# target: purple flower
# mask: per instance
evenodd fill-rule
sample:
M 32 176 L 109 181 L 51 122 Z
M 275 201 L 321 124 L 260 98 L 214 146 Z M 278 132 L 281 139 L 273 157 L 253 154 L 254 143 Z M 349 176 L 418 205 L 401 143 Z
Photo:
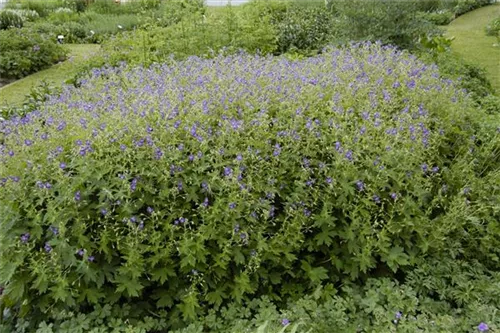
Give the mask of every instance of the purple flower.
M 478 330 L 481 332 L 487 332 L 489 329 L 488 325 L 486 323 L 482 322 L 478 325 Z
M 59 166 L 61 169 L 65 169 L 67 165 L 65 164 L 67 163 L 61 162 Z
M 130 185 L 130 189 L 131 191 L 135 191 L 137 186 L 137 180 L 138 179 L 134 178 L 131 183 Z
M 275 147 L 273 154 L 273 156 L 277 157 L 278 156 L 280 155 L 281 151 L 281 146 L 278 144 L 276 144 Z
M 29 241 L 30 237 L 30 233 L 25 233 L 21 235 L 20 239 L 22 243 L 27 243 Z
M 177 186 L 178 190 L 181 191 L 183 190 L 183 184 L 181 180 L 179 180 Z
M 286 326 L 290 324 L 290 321 L 287 319 L 285 318 L 281 320 L 281 324 L 284 326 Z
M 206 208 L 207 206 L 208 208 L 209 202 L 207 196 L 206 198 L 205 196 L 204 202 L 203 200 L 202 206 Z
M 78 191 L 76 192 L 74 197 L 75 201 L 80 201 L 81 199 L 81 195 L 80 191 Z
M 398 320 L 402 318 L 402 312 L 398 311 L 399 312 L 396 312 L 395 316 L 396 320 Z
M 201 185 L 203 190 L 206 191 L 208 191 L 208 186 L 207 182 L 203 181 Z
M 103 216 L 107 215 L 108 211 L 104 208 L 102 208 L 101 211 L 100 211 Z
M 356 185 L 359 191 L 363 191 L 365 185 L 364 184 L 361 180 L 357 180 L 359 181 L 356 181 Z
M 151 214 L 154 212 L 154 209 L 151 207 L 147 207 L 147 211 L 150 215 Z
M 145 222 L 141 221 L 138 226 L 139 231 L 140 230 L 143 230 L 144 228 L 144 223 Z
M 247 234 L 245 233 L 241 233 L 240 236 L 241 239 L 244 240 L 247 238 Z
M 90 256 L 87 258 L 88 262 L 94 262 L 95 258 L 95 257 L 91 255 L 92 256 Z
M 11 158 L 12 157 L 15 155 L 14 150 L 13 152 L 12 150 L 8 152 L 8 154 Z
M 422 170 L 424 173 L 428 171 L 428 168 L 427 163 L 426 165 L 425 163 L 421 165 Z
M 376 195 L 373 196 L 373 201 L 378 204 L 382 203 L 381 202 L 380 197 Z
M 313 185 L 315 182 L 315 180 L 314 179 L 310 179 L 306 181 L 306 186 L 310 186 L 309 187 Z
M 437 173 L 439 171 L 439 167 L 436 166 L 432 168 L 432 172 L 435 173 Z
M 157 148 L 155 150 L 155 159 L 160 160 L 163 155 L 163 153 L 161 149 Z
M 464 187 L 463 194 L 466 195 L 469 193 L 470 193 L 470 189 L 471 188 L 467 187 L 465 189 Z
M 231 176 L 233 171 L 232 170 L 230 167 L 224 167 L 224 175 L 227 177 Z
M 239 224 L 236 224 L 233 229 L 235 233 L 238 233 L 240 229 L 240 228 Z
M 234 203 L 230 203 L 229 206 L 230 209 L 235 209 L 236 207 L 236 203 L 232 202 Z
M 121 151 L 125 151 L 127 148 L 128 147 L 124 144 L 122 144 L 121 143 L 120 148 Z
M 77 251 L 77 255 L 81 257 L 83 257 L 85 253 L 85 250 L 84 249 L 80 249 Z
M 333 180 L 332 179 L 331 177 L 327 177 L 326 179 L 326 183 L 329 184 L 331 184 Z
M 53 235 L 57 235 L 59 234 L 59 230 L 58 228 L 54 226 L 50 226 L 49 229 L 53 234 Z
M 194 161 L 194 157 L 195 159 L 194 155 L 190 154 L 188 158 L 188 159 L 190 162 Z
M 309 217 L 311 216 L 311 211 L 306 208 L 306 209 L 303 210 L 304 216 Z
M 49 253 L 52 251 L 52 247 L 51 246 L 47 241 L 44 246 L 44 250 L 48 253 Z
M 353 161 L 353 152 L 350 150 L 348 150 L 345 155 L 346 159 L 350 161 Z
M 31 141 L 33 140 L 26 139 L 24 142 L 26 146 L 31 146 L 33 142 Z
M 48 182 L 46 182 L 44 186 L 45 186 L 46 189 L 51 189 L 52 187 L 52 185 Z
M 396 200 L 398 196 L 397 193 L 394 192 L 390 194 L 391 198 L 394 200 Z

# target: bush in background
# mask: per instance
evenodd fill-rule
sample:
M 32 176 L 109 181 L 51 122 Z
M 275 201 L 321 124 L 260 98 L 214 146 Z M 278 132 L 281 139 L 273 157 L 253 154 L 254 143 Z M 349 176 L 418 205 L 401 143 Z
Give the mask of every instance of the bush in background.
M 2 45 L 2 51 L 0 54 L 0 76 L 4 78 L 20 78 L 45 68 L 64 59 L 66 54 L 65 49 L 56 43 L 51 37 L 47 37 L 34 32 L 25 28 L 20 29 L 12 29 L 0 31 L 0 45 Z
M 131 15 L 140 13 L 142 9 L 140 1 L 129 1 L 125 3 L 121 4 L 117 3 L 113 0 L 102 0 L 100 1 L 95 1 L 91 3 L 88 7 L 88 12 L 94 12 L 100 14 L 109 14 L 120 15 L 129 14 Z
M 20 15 L 15 11 L 11 10 L 4 10 L 0 11 L 0 30 L 3 30 L 11 28 L 19 28 L 23 27 L 24 23 L 24 21 Z
M 370 1 L 354 0 L 352 1 L 333 1 L 330 5 L 337 18 L 333 29 L 338 40 L 342 42 L 371 40 L 372 41 L 380 41 L 385 44 L 392 44 L 407 49 L 411 49 L 416 48 L 419 37 L 426 35 L 439 34 L 440 32 L 433 24 L 422 18 L 418 11 L 417 3 L 414 1 L 394 1 L 382 0 Z
M 277 53 L 282 54 L 292 51 L 307 52 L 317 52 L 322 50 L 328 43 L 332 41 L 333 17 L 331 11 L 325 10 L 324 6 L 316 5 L 303 6 L 295 5 L 288 8 L 285 15 L 275 25 L 275 29 L 278 35 L 278 42 Z
M 4 10 L 0 10 L 0 30 L 4 30 L 10 28 L 19 28 L 23 27 L 24 23 L 36 20 L 39 17 L 36 11 L 28 10 L 24 10 L 6 9 Z
M 18 0 L 16 1 L 11 1 L 7 2 L 6 7 L 12 9 L 20 9 L 36 11 L 41 18 L 46 17 L 47 16 L 58 8 L 65 7 L 65 0 L 38 1 L 40 0 Z
M 25 313 L 31 320 L 29 329 L 66 311 L 83 312 L 105 304 L 120 307 L 132 303 L 135 317 L 161 312 L 169 327 L 180 328 L 213 309 L 266 296 L 280 307 L 323 285 L 357 285 L 376 275 L 402 280 L 415 270 L 433 262 L 461 260 L 493 272 L 499 271 L 498 198 L 490 195 L 498 182 L 500 136 L 496 131 L 499 121 L 481 122 L 487 116 L 471 107 L 470 100 L 449 81 L 441 79 L 436 69 L 388 46 L 362 44 L 345 49 L 328 50 L 323 55 L 299 61 L 241 54 L 207 60 L 191 57 L 182 62 L 130 70 L 123 68 L 95 70 L 91 79 L 81 82 L 81 89 L 68 88 L 48 100 L 40 111 L 2 123 L 3 140 L 0 203 L 0 279 L 4 304 L 17 316 Z
M 494 19 L 486 26 L 485 30 L 487 35 L 490 36 L 495 36 L 499 37 L 500 35 L 500 17 L 498 17 Z
M 436 25 L 440 26 L 449 24 L 455 17 L 455 15 L 451 10 L 445 9 L 441 9 L 441 10 L 430 12 L 421 12 L 421 17 L 426 20 Z

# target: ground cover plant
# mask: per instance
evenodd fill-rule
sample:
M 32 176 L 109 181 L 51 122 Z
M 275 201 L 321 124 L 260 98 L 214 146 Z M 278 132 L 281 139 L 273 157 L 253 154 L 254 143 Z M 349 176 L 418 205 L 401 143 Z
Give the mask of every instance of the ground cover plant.
M 211 60 L 191 57 L 182 62 L 149 67 L 96 69 L 78 88 L 66 87 L 61 94 L 52 96 L 39 110 L 1 123 L 0 206 L 0 281 L 3 305 L 14 319 L 28 318 L 21 326 L 29 332 L 42 323 L 60 322 L 68 311 L 85 314 L 104 305 L 121 308 L 130 303 L 133 318 L 157 317 L 156 329 L 184 328 L 212 308 L 219 311 L 232 304 L 247 304 L 252 299 L 265 297 L 281 308 L 322 286 L 337 291 L 343 286 L 365 285 L 374 275 L 412 284 L 423 300 L 445 301 L 429 307 L 447 312 L 443 319 L 467 329 L 483 319 L 494 326 L 498 297 L 490 290 L 475 294 L 459 289 L 437 291 L 432 283 L 419 281 L 417 271 L 430 272 L 436 261 L 472 265 L 485 276 L 480 289 L 498 281 L 499 251 L 498 193 L 500 152 L 499 120 L 473 108 L 469 97 L 452 82 L 441 78 L 436 68 L 392 47 L 363 42 L 343 49 L 326 49 L 320 56 L 294 61 L 279 57 L 238 54 Z M 460 317 L 453 308 L 473 308 L 480 295 L 484 304 L 483 318 Z M 394 318 L 394 310 L 417 313 L 414 306 L 392 305 L 383 318 Z M 434 285 L 439 286 L 450 277 L 448 267 Z M 373 312 L 368 312 L 365 325 L 379 317 Z M 461 273 L 465 280 L 451 284 L 467 287 L 467 273 Z

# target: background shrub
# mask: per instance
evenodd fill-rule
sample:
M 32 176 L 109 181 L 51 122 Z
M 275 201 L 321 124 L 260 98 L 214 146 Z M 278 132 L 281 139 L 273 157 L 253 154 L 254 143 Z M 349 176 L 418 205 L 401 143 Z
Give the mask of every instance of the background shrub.
M 1 11 L 0 12 L 0 30 L 3 30 L 11 28 L 20 28 L 24 25 L 24 21 L 20 15 L 15 11 L 11 10 L 3 10 Z
M 434 24 L 439 26 L 448 24 L 455 18 L 455 14 L 450 10 L 438 10 L 440 11 L 426 12 L 422 12 L 422 17 L 426 20 Z
M 439 30 L 432 24 L 428 21 L 422 18 L 418 11 L 418 7 L 416 1 L 388 1 L 384 0 L 368 1 L 355 1 L 332 1 L 331 6 L 337 18 L 334 25 L 334 29 L 337 39 L 344 42 L 355 41 L 380 41 L 386 44 L 396 45 L 402 48 L 411 49 L 416 47 L 419 37 L 426 35 L 439 34 Z
M 500 17 L 498 17 L 494 19 L 486 26 L 485 31 L 486 29 L 486 34 L 490 36 L 499 36 L 500 34 Z
M 64 59 L 67 52 L 61 46 L 56 44 L 52 36 L 44 36 L 25 28 L 20 29 L 12 29 L 0 31 L 0 45 L 2 45 L 2 51 L 0 54 L 0 76 L 4 78 L 19 78 L 38 71 Z
M 442 80 L 436 69 L 390 47 L 362 44 L 341 50 L 328 50 L 323 55 L 299 61 L 241 54 L 207 60 L 191 57 L 182 62 L 130 70 L 124 68 L 95 70 L 90 79 L 49 99 L 41 110 L 0 124 L 3 137 L 0 203 L 0 283 L 4 288 L 3 302 L 13 313 L 29 315 L 31 328 L 63 311 L 86 312 L 101 304 L 117 305 L 133 304 L 134 317 L 165 310 L 165 319 L 170 328 L 182 328 L 208 311 L 266 296 L 280 307 L 323 285 L 334 287 L 368 283 L 373 275 L 404 281 L 414 269 L 439 260 L 473 262 L 487 270 L 499 271 L 498 198 L 490 195 L 498 184 L 499 121 L 471 108 L 471 101 L 448 80 Z M 383 313 L 371 312 L 370 316 L 393 318 L 392 308 Z M 458 323 L 470 325 L 470 318 Z
M 288 7 L 286 13 L 279 21 L 275 23 L 275 29 L 277 32 L 278 44 L 277 53 L 282 54 L 291 51 L 320 51 L 328 43 L 332 41 L 333 18 L 331 11 L 325 10 L 324 5 L 318 4 L 305 6 L 296 4 Z
M 38 13 L 39 17 L 45 17 L 47 16 L 58 8 L 65 6 L 65 1 L 61 0 L 42 1 L 34 0 L 19 0 L 17 1 L 11 1 L 7 2 L 6 7 L 13 9 L 21 9 L 35 11 Z
M 103 14 L 114 14 L 118 15 L 129 14 L 137 14 L 143 11 L 151 10 L 156 9 L 160 6 L 161 0 L 147 0 L 131 1 L 126 3 L 118 4 L 113 0 L 101 0 L 99 1 L 94 1 L 88 8 L 88 10 L 96 13 Z

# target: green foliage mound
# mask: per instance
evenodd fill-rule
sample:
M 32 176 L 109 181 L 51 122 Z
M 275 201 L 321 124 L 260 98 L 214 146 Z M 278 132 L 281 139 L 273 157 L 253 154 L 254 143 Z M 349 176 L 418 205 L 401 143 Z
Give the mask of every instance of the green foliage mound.
M 418 10 L 419 8 L 419 1 L 394 1 L 384 0 L 366 1 L 358 0 L 348 1 L 332 0 L 330 5 L 337 18 L 334 24 L 334 30 L 338 39 L 342 41 L 362 41 L 366 40 L 377 41 L 410 49 L 418 45 L 418 38 L 424 35 L 434 35 L 440 33 L 434 25 L 422 17 Z
M 485 115 L 471 107 L 471 101 L 448 80 L 441 79 L 435 69 L 394 48 L 366 43 L 343 49 L 327 49 L 322 55 L 299 61 L 242 54 L 206 60 L 192 56 L 183 62 L 130 69 L 122 67 L 96 69 L 79 89 L 67 87 L 60 95 L 52 96 L 38 111 L 0 123 L 1 134 L 0 195 L 0 284 L 3 289 L 2 300 L 14 316 L 28 316 L 34 326 L 68 312 L 90 312 L 96 306 L 130 304 L 136 317 L 160 313 L 169 327 L 181 327 L 213 309 L 263 296 L 282 305 L 324 285 L 334 289 L 352 283 L 361 283 L 373 276 L 384 276 L 402 281 L 410 278 L 413 271 L 435 260 L 475 262 L 486 271 L 499 271 L 499 195 L 500 138 L 496 128 L 498 120 L 483 121 Z
M 55 36 L 48 36 L 39 34 L 26 28 L 16 29 L 0 30 L 0 45 L 2 45 L 2 50 L 0 54 L 0 77 L 5 78 L 20 78 L 45 68 L 64 59 L 66 55 L 66 50 L 55 42 Z
M 10 10 L 2 10 L 4 11 L 0 11 L 0 30 L 3 30 L 11 28 L 20 28 L 23 26 L 24 22 L 22 18 L 19 14 L 14 11 Z
M 486 34 L 490 36 L 496 36 L 499 40 L 500 42 L 500 17 L 498 17 L 494 19 L 486 26 L 485 31 L 486 29 Z

